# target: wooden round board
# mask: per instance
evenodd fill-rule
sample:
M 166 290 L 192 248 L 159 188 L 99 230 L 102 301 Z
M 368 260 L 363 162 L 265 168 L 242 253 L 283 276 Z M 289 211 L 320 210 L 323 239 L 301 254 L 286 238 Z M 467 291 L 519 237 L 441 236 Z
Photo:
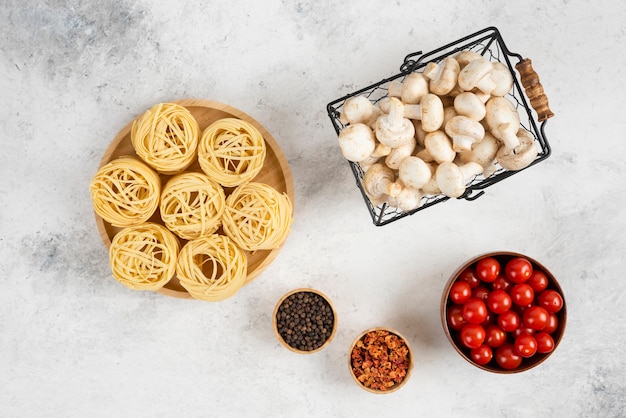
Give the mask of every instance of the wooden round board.
M 266 143 L 266 157 L 262 171 L 252 180 L 270 185 L 280 192 L 286 193 L 294 206 L 294 191 L 293 178 L 287 160 L 275 139 L 261 124 L 245 113 L 228 105 L 212 101 L 199 99 L 185 99 L 172 101 L 187 108 L 197 120 L 202 131 L 212 123 L 222 118 L 235 117 L 253 124 L 262 134 Z M 137 157 L 131 142 L 131 129 L 134 121 L 131 121 L 117 134 L 105 152 L 100 163 L 99 168 L 116 158 L 125 155 Z M 273 250 L 260 250 L 253 252 L 247 252 L 248 270 L 246 284 L 255 279 L 276 257 L 280 248 Z M 111 225 L 96 214 L 96 222 L 98 230 L 105 245 L 109 249 L 113 236 L 122 229 Z M 156 292 L 169 296 L 183 298 L 192 298 L 189 294 L 181 285 L 177 278 L 173 277 L 166 285 Z M 200 165 L 196 162 L 185 171 L 194 171 L 201 172 Z M 150 221 L 163 224 L 158 210 Z M 171 176 L 160 175 L 163 186 Z M 227 195 L 233 190 L 226 187 L 225 191 Z M 185 244 L 183 239 L 180 244 Z

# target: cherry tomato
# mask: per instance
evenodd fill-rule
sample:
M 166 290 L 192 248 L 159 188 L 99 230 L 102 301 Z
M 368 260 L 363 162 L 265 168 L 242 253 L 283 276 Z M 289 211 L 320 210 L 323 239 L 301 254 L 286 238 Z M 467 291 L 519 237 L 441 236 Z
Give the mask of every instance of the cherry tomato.
M 546 327 L 548 323 L 549 319 L 549 314 L 547 310 L 541 306 L 533 305 L 524 311 L 523 318 L 523 322 L 525 326 L 539 331 Z
M 462 344 L 466 347 L 471 349 L 476 348 L 483 344 L 485 337 L 485 330 L 481 325 L 468 323 L 470 324 L 464 325 L 460 332 L 460 337 Z
M 522 334 L 515 339 L 514 345 L 515 349 L 520 356 L 528 358 L 533 356 L 537 351 L 537 342 L 535 338 L 531 335 L 527 334 Z
M 509 292 L 513 303 L 520 306 L 526 306 L 532 303 L 534 299 L 534 291 L 531 286 L 525 283 L 518 283 L 511 288 Z
M 463 305 L 462 312 L 464 320 L 467 322 L 475 324 L 479 324 L 485 321 L 488 312 L 485 304 L 482 300 L 475 298 L 471 298 Z
M 547 324 L 541 331 L 546 333 L 551 334 L 557 330 L 559 322 L 558 317 L 553 313 L 549 313 L 548 323 Z
M 474 268 L 468 267 L 459 274 L 458 280 L 461 280 L 466 282 L 469 284 L 471 288 L 475 288 L 479 286 L 481 281 L 480 280 L 476 275 L 473 269 Z
M 483 300 L 485 303 L 487 300 L 487 298 L 489 294 L 489 290 L 486 287 L 480 286 L 475 288 L 472 291 L 472 297 L 474 297 Z
M 563 299 L 557 291 L 550 289 L 541 292 L 538 296 L 538 305 L 541 306 L 551 313 L 555 313 L 561 310 L 563 303 Z
M 502 290 L 507 291 L 511 288 L 513 284 L 507 279 L 506 275 L 502 274 L 501 273 L 492 284 L 492 290 Z
M 493 356 L 491 347 L 485 344 L 482 344 L 478 347 L 470 350 L 470 358 L 476 363 L 480 365 L 484 365 L 490 362 Z
M 448 308 L 447 313 L 447 322 L 450 328 L 454 330 L 459 331 L 463 326 L 466 322 L 463 318 L 462 311 L 462 307 L 459 305 L 453 305 Z
M 507 332 L 512 332 L 516 330 L 520 325 L 520 320 L 519 315 L 514 311 L 510 310 L 498 315 L 497 322 L 501 329 Z
M 490 325 L 485 328 L 486 335 L 485 339 L 485 343 L 491 347 L 495 348 L 499 347 L 505 343 L 507 337 L 505 332 L 499 326 L 495 325 Z
M 512 299 L 510 295 L 506 291 L 502 290 L 495 290 L 488 294 L 487 302 L 487 306 L 490 311 L 496 314 L 501 314 L 507 311 L 511 308 L 512 304 Z
M 507 262 L 505 266 L 505 273 L 507 277 L 511 282 L 516 283 L 522 283 L 528 280 L 532 274 L 533 270 L 532 264 L 526 258 L 520 257 L 516 257 Z
M 554 348 L 555 344 L 553 338 L 548 334 L 544 332 L 540 332 L 535 335 L 535 337 L 537 344 L 537 353 L 541 353 L 543 354 L 551 352 Z
M 522 361 L 522 357 L 517 353 L 513 344 L 506 344 L 496 349 L 494 356 L 498 365 L 504 369 L 511 370 L 519 367 Z
M 533 289 L 537 293 L 538 293 L 546 289 L 548 285 L 548 280 L 547 275 L 543 272 L 538 270 L 534 270 L 527 282 Z
M 495 281 L 498 276 L 500 272 L 500 264 L 495 258 L 491 257 L 486 257 L 478 261 L 475 268 L 476 275 L 484 282 L 490 283 Z
M 472 295 L 472 289 L 468 283 L 464 281 L 456 281 L 450 288 L 449 296 L 451 301 L 457 304 L 461 305 L 467 301 Z

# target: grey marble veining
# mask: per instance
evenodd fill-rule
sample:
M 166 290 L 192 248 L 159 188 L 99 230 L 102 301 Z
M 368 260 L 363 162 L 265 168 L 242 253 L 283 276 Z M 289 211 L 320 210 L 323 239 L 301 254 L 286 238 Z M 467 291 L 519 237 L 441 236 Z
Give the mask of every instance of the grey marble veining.
M 612 417 L 626 416 L 626 338 L 622 321 L 626 292 L 621 263 L 626 241 L 624 140 L 624 55 L 626 3 L 616 0 L 593 4 L 582 1 L 461 2 L 291 1 L 70 1 L 23 2 L 8 0 L 0 2 L 0 316 L 0 417 L 163 416 L 354 417 L 363 415 Z M 213 304 L 127 290 L 110 276 L 107 253 L 96 229 L 88 188 L 105 148 L 120 129 L 155 102 L 196 97 L 227 103 L 258 119 L 276 138 L 290 163 L 295 185 L 295 222 L 284 248 L 263 274 L 231 299 Z M 510 49 L 532 59 L 556 115 L 545 127 L 554 155 L 537 166 L 492 187 L 476 201 L 450 201 L 379 229 L 373 226 L 348 167 L 339 154 L 335 134 L 324 107 L 330 101 L 396 73 L 407 53 L 431 50 L 491 24 L 499 28 Z M 542 261 L 560 279 L 568 304 L 568 325 L 563 341 L 550 359 L 532 371 L 510 376 L 489 374 L 465 363 L 447 343 L 439 318 L 440 295 L 445 281 L 458 265 L 476 254 L 499 249 L 524 252 Z M 390 396 L 374 396 L 354 386 L 347 369 L 347 348 L 360 331 L 381 324 L 403 331 L 416 353 L 415 372 L 404 388 Z M 274 305 L 287 290 L 309 286 L 329 294 L 338 312 L 339 329 L 331 345 L 311 356 L 295 355 L 279 345 L 270 326 Z

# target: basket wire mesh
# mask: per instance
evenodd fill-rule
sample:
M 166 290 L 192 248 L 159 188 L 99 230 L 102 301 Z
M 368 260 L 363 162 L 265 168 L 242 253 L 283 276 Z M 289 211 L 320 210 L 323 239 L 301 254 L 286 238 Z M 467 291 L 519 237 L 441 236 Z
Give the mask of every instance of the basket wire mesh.
M 408 74 L 422 70 L 430 62 L 438 62 L 465 49 L 477 52 L 490 61 L 499 61 L 508 67 L 513 77 L 513 88 L 506 96 L 517 108 L 521 126 L 533 135 L 539 151 L 537 157 L 528 167 L 517 171 L 506 170 L 496 163 L 496 170 L 486 178 L 481 173 L 468 181 L 464 194 L 457 198 L 471 201 L 481 196 L 486 188 L 550 157 L 551 149 L 544 132 L 547 117 L 539 122 L 533 108 L 528 103 L 528 99 L 520 80 L 520 76 L 511 62 L 512 57 L 520 62 L 525 58 L 508 50 L 500 33 L 495 27 L 489 27 L 424 54 L 420 51 L 406 56 L 398 74 L 330 102 L 327 106 L 327 112 L 337 134 L 346 126 L 340 120 L 343 104 L 350 98 L 356 96 L 366 96 L 374 105 L 388 96 L 388 85 L 394 81 L 402 81 Z M 359 164 L 348 161 L 359 189 L 376 226 L 382 226 L 418 212 L 450 198 L 442 194 L 436 195 L 423 195 L 419 207 L 411 211 L 404 211 L 386 204 L 374 205 L 367 196 L 363 184 L 364 172 Z

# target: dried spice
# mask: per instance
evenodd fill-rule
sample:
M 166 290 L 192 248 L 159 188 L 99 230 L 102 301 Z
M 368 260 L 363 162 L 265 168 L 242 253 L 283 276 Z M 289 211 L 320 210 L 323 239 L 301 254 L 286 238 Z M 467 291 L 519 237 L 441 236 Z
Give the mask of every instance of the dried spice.
M 322 346 L 331 336 L 334 324 L 334 316 L 332 308 L 327 300 L 315 292 L 301 291 L 288 296 L 280 305 L 276 314 L 276 324 L 278 333 L 289 346 L 299 351 L 312 351 Z
M 410 363 L 409 349 L 404 340 L 395 334 L 385 330 L 375 330 L 367 333 L 356 343 L 351 353 L 352 372 L 358 381 L 368 388 L 383 391 L 389 390 L 403 381 L 407 374 Z

